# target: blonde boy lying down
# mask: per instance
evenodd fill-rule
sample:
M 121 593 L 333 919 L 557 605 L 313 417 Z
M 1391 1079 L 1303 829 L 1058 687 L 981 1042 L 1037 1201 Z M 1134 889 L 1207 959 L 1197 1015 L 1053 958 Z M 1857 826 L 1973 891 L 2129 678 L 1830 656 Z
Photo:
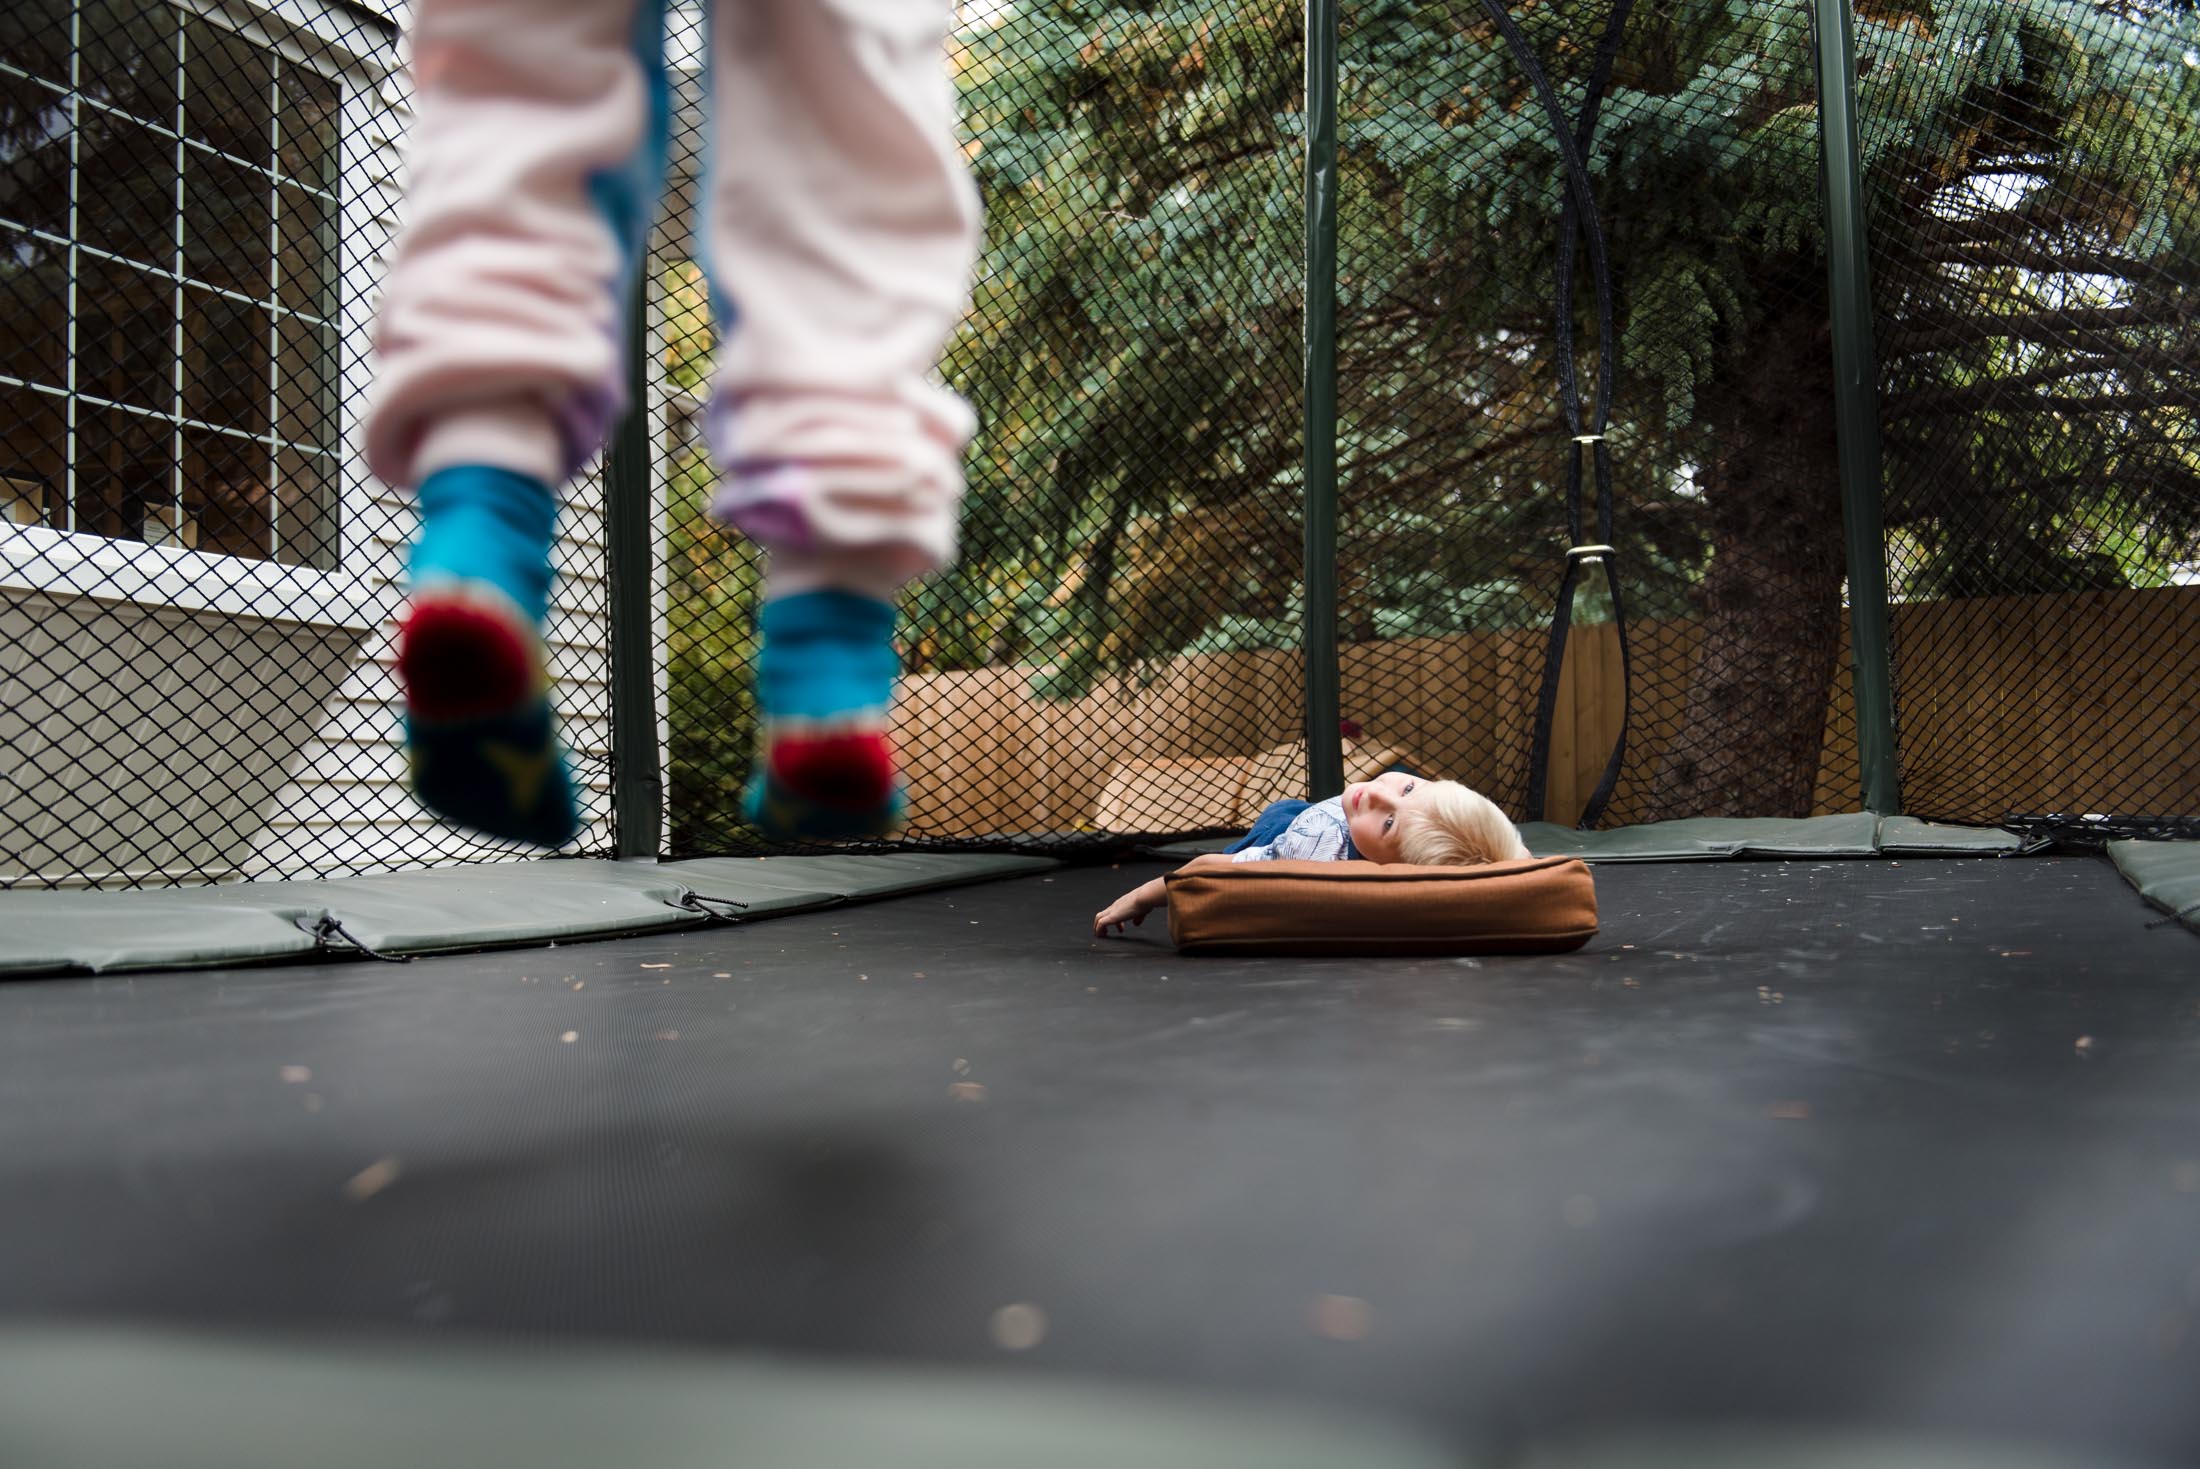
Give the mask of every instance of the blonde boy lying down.
M 1247 836 L 1224 853 L 1202 855 L 1189 864 L 1194 867 L 1263 860 L 1349 860 L 1426 865 L 1470 865 L 1527 858 L 1530 854 L 1513 823 L 1488 799 L 1460 783 L 1391 771 L 1369 781 L 1350 784 L 1340 796 L 1316 803 L 1280 800 L 1264 810 Z M 1094 916 L 1094 937 L 1120 933 L 1166 903 L 1166 882 L 1159 877 L 1125 894 Z

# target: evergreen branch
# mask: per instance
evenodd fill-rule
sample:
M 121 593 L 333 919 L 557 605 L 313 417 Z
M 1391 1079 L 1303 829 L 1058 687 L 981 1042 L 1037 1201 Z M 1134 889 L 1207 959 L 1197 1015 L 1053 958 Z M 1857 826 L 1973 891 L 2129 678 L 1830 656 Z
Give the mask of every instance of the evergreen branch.
M 1990 245 L 2005 241 L 2030 239 L 2072 228 L 2088 231 L 2097 237 L 2104 232 L 2102 221 L 2085 213 L 2083 200 L 2067 199 L 2070 209 L 2053 209 L 2044 201 L 2029 199 L 2012 207 L 1978 213 L 1957 220 L 1929 216 L 1917 239 L 1925 249 L 1955 245 Z
M 1888 411 L 1889 419 L 1898 421 L 1973 409 L 1991 409 L 1999 413 L 2072 414 L 2200 408 L 2200 388 L 2170 385 L 2143 392 L 2123 391 L 2074 396 L 2052 394 L 2028 395 L 2013 391 L 2021 380 L 2010 379 L 1983 382 L 1915 395 Z M 2111 369 L 2097 364 L 2086 371 L 2096 373 Z
M 2180 284 L 2185 277 L 2163 265 L 2112 252 L 2100 251 L 2059 252 L 2023 243 L 1979 240 L 1942 240 L 1937 250 L 1927 250 L 1918 256 L 1924 263 L 1986 269 L 2011 268 L 2043 275 L 2113 276 L 2139 284 Z
M 2128 345 L 2110 334 L 2137 328 L 2187 326 L 2186 313 L 2166 304 L 2162 306 L 2133 306 L 2079 309 L 1926 321 L 1923 325 L 1909 324 L 1889 335 L 1885 350 L 1891 356 L 1950 350 L 1994 341 L 2011 340 L 2054 345 L 2081 343 L 2095 350 L 2124 350 Z
M 1477 442 L 1469 453 L 1448 457 L 1416 474 L 1385 480 L 1385 494 L 1395 493 L 1399 488 L 1424 486 L 1433 476 L 1454 474 L 1504 456 L 1542 440 L 1558 441 L 1565 434 L 1561 420 L 1546 418 L 1522 425 L 1513 431 Z M 1426 455 L 1427 445 L 1415 437 L 1376 453 L 1356 455 L 1339 466 L 1346 474 L 1363 476 L 1407 456 Z

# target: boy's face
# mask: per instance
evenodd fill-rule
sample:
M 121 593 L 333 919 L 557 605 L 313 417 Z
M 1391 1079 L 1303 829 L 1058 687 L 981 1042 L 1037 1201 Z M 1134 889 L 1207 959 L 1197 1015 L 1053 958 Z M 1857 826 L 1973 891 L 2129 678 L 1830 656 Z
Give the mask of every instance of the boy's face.
M 1400 816 L 1420 799 L 1427 782 L 1398 772 L 1386 772 L 1373 780 L 1348 785 L 1343 794 L 1344 809 L 1352 842 L 1363 858 L 1382 864 L 1402 861 L 1400 853 Z

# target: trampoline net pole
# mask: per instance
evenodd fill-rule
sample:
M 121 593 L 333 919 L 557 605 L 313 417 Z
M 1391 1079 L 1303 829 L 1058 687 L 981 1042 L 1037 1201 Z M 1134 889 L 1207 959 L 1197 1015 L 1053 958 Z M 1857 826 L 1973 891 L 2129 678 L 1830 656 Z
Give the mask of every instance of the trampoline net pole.
M 1849 0 L 1815 0 L 1826 204 L 1826 230 L 1836 401 L 1851 637 L 1850 652 L 1863 809 L 1887 816 L 1900 812 L 1883 527 L 1878 381 L 1873 343 L 1861 165 L 1857 142 L 1855 49 Z
M 1340 793 L 1345 783 L 1341 748 L 1335 734 L 1341 722 L 1337 632 L 1337 367 L 1336 354 L 1338 14 L 1336 0 L 1307 0 L 1305 63 L 1306 160 L 1305 164 L 1306 290 L 1304 353 L 1305 482 L 1304 661 L 1308 764 L 1305 797 L 1318 801 Z
M 628 405 L 606 452 L 605 533 L 610 605 L 609 623 L 611 691 L 614 851 L 622 859 L 660 856 L 663 807 L 658 699 L 657 575 L 651 419 L 656 388 L 650 351 L 652 303 L 646 273 L 638 273 L 628 309 Z

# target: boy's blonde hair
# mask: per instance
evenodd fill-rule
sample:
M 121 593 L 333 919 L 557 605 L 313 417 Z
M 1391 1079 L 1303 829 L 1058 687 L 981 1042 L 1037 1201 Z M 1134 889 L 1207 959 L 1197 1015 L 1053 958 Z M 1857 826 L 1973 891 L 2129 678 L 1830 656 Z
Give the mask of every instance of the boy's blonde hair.
M 1420 800 L 1400 814 L 1399 851 L 1403 862 L 1416 865 L 1460 866 L 1529 858 L 1530 854 L 1514 824 L 1489 799 L 1453 780 L 1426 781 Z

